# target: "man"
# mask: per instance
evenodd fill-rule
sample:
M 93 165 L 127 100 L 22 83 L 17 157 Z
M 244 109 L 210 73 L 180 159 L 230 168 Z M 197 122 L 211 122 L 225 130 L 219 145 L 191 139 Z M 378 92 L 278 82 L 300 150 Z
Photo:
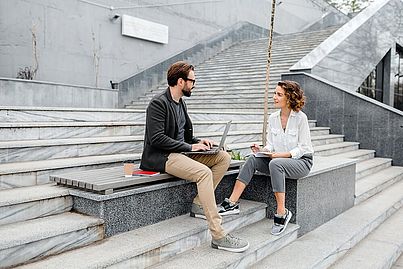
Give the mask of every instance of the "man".
M 214 142 L 208 139 L 199 139 L 193 136 L 192 123 L 188 115 L 186 106 L 182 98 L 183 96 L 190 97 L 196 80 L 193 66 L 183 61 L 172 64 L 167 73 L 168 87 L 166 91 L 156 96 L 151 100 L 147 109 L 144 148 L 140 168 L 146 170 L 165 172 L 177 177 L 191 181 L 196 182 L 198 193 L 193 202 L 190 215 L 193 217 L 206 218 L 212 237 L 211 247 L 234 252 L 243 252 L 250 246 L 248 242 L 225 233 L 221 225 L 222 219 L 218 212 L 214 195 L 214 191 L 229 167 L 231 157 L 224 150 L 214 155 L 185 155 L 180 152 L 199 151 L 204 151 L 209 149 L 213 146 Z

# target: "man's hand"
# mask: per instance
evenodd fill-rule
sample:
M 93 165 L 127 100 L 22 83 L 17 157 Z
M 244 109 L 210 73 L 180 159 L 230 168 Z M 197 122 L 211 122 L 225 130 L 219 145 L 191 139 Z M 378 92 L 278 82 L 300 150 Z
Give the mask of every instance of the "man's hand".
M 199 143 L 195 144 L 192 144 L 192 148 L 191 151 L 205 151 L 210 149 L 207 145 Z
M 199 143 L 208 146 L 208 149 L 211 149 L 215 143 L 215 142 L 209 139 L 201 139 Z

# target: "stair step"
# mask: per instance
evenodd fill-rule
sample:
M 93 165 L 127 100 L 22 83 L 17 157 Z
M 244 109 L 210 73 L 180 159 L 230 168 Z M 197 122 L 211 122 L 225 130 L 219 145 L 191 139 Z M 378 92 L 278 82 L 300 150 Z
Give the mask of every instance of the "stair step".
M 6 189 L 36 185 L 49 183 L 49 175 L 56 173 L 67 173 L 72 171 L 85 170 L 97 168 L 111 167 L 112 166 L 121 165 L 123 161 L 128 159 L 133 160 L 137 160 L 138 163 L 142 155 L 138 154 L 115 154 L 113 155 L 93 156 L 87 157 L 71 158 L 24 162 L 10 163 L 0 164 L 0 189 Z
M 123 267 L 130 268 L 144 268 L 165 260 L 171 257 L 210 241 L 210 235 L 207 229 L 206 221 L 202 219 L 191 218 L 188 214 L 177 217 L 131 231 L 119 234 L 111 237 L 97 244 L 57 255 L 41 261 L 24 266 L 21 268 L 59 268 L 62 263 L 64 269 L 70 268 L 74 269 L 85 268 L 103 268 L 113 266 L 117 268 Z M 258 222 L 266 217 L 266 204 L 242 200 L 242 212 L 238 215 L 227 216 L 223 218 L 223 226 L 226 231 L 229 232 L 252 223 Z
M 343 140 L 344 135 L 318 135 L 316 136 L 312 136 L 311 138 L 315 153 L 317 148 L 321 150 L 319 155 L 324 155 L 323 149 L 325 148 L 328 150 L 335 150 L 331 145 L 335 145 L 337 151 L 340 151 L 339 147 L 345 148 L 346 147 L 351 147 L 351 145 L 357 145 L 356 143 L 348 142 L 338 143 Z M 261 145 L 261 132 L 257 132 L 254 136 L 249 136 L 249 140 L 245 139 L 248 137 L 241 138 L 231 140 L 231 143 L 228 143 L 227 146 L 228 149 L 234 151 L 239 151 L 242 156 L 246 156 L 251 153 L 250 149 L 250 145 L 256 143 Z M 342 143 L 344 145 L 338 145 Z M 331 155 L 330 153 L 326 155 Z M 312 129 L 311 132 L 312 134 Z
M 344 141 L 344 135 L 341 135 L 330 134 L 326 135 L 322 135 L 312 136 L 311 138 L 312 144 L 314 147 L 317 146 L 330 144 L 341 143 Z
M 265 88 L 265 84 L 263 85 L 258 85 L 246 87 L 244 86 L 234 88 L 232 87 L 225 87 L 223 86 L 219 87 L 215 86 L 200 88 L 202 87 L 197 87 L 197 89 L 191 93 L 192 95 L 189 100 L 193 99 L 195 97 L 202 97 L 209 94 L 211 95 L 218 94 L 222 94 L 230 96 L 233 95 L 242 94 L 246 95 L 252 93 L 250 94 L 264 93 Z M 167 85 L 162 85 L 157 89 L 151 90 L 145 93 L 146 98 L 147 97 L 156 95 L 157 93 L 161 93 L 167 89 Z M 274 92 L 274 86 L 277 85 L 277 81 L 275 82 L 270 82 L 269 86 L 269 91 L 272 95 Z M 142 99 L 142 96 L 137 97 Z
M 8 106 L 0 106 L 0 122 L 6 122 L 41 121 L 39 122 L 48 121 L 57 121 L 55 122 L 64 121 L 92 121 L 90 122 L 99 121 L 145 121 L 145 111 L 140 110 L 120 109 L 105 109 L 83 108 L 72 108 L 50 107 L 37 107 L 15 106 L 14 107 Z
M 135 152 L 140 153 L 143 147 L 143 134 L 136 136 L 121 136 L 72 138 L 62 139 L 36 140 L 30 140 L 10 141 L 0 142 L 0 161 L 5 162 L 22 162 L 38 160 L 51 159 L 70 158 L 99 155 L 106 155 Z M 227 137 L 226 143 L 236 143 L 242 141 L 258 140 L 261 135 L 261 131 L 240 130 L 238 131 L 230 131 Z M 211 132 L 195 133 L 199 138 L 209 138 L 216 141 L 220 140 L 222 135 L 222 131 L 217 132 Z
M 42 140 L 33 140 L 11 141 L 0 142 L 0 162 L 21 162 L 39 160 L 81 157 L 99 155 L 106 155 L 136 152 L 141 152 L 143 145 L 143 135 L 139 136 L 122 136 L 74 138 Z
M 392 159 L 386 158 L 379 158 L 377 157 L 375 158 L 363 161 L 357 164 L 356 169 L 356 179 L 358 180 L 368 175 L 374 174 L 375 173 L 383 169 L 387 168 L 391 166 Z
M 358 149 L 358 150 L 351 151 L 333 155 L 333 157 L 338 158 L 342 158 L 357 159 L 358 161 L 362 161 L 374 158 L 375 154 L 375 151 L 373 150 Z
M 191 104 L 187 105 L 188 109 L 191 110 L 200 110 L 216 112 L 216 111 L 229 112 L 239 114 L 243 114 L 244 112 L 259 113 L 263 113 L 264 110 L 263 103 L 261 107 L 257 106 L 252 106 L 249 104 L 230 104 L 232 105 L 225 104 L 227 105 L 213 103 L 211 104 L 205 104 L 199 103 L 201 104 Z M 147 105 L 128 105 L 125 107 L 130 108 L 135 108 L 139 109 L 143 107 L 144 109 Z M 270 114 L 274 113 L 278 109 L 270 108 L 268 110 Z
M 257 99 L 253 96 L 242 97 L 236 96 L 226 96 L 229 98 L 219 98 L 216 94 L 209 96 L 194 98 L 185 101 L 188 107 L 194 105 L 200 104 L 202 102 L 206 103 L 203 105 L 215 105 L 213 106 L 222 105 L 220 106 L 227 105 L 244 105 L 264 107 L 264 97 L 263 99 L 264 92 L 262 92 L 262 96 Z M 133 101 L 130 105 L 148 105 L 149 100 L 140 100 L 138 101 Z M 271 99 L 268 100 L 269 107 L 273 107 L 275 102 Z M 216 100 L 213 99 L 216 98 Z
M 77 137 L 98 137 L 113 136 L 136 135 L 143 135 L 144 131 L 145 122 L 118 122 L 120 121 L 112 122 L 75 122 L 67 121 L 65 122 L 16 122 L 0 123 L 0 136 L 2 137 L 2 141 L 49 139 L 57 139 Z
M 371 174 L 364 177 L 356 182 L 355 199 L 355 204 L 358 204 L 362 202 L 385 189 L 386 188 L 403 179 L 403 167 L 396 166 L 392 166 L 387 168 Z
M 0 253 L 2 267 L 7 267 L 39 259 L 43 257 L 55 254 L 71 249 L 87 245 L 104 238 L 103 220 L 97 218 L 85 216 L 74 213 L 64 213 L 58 215 L 45 217 L 27 221 L 0 226 Z
M 36 186 L 14 189 L 4 190 L 0 190 L 0 225 L 23 221 L 51 215 L 63 213 L 71 210 L 73 203 L 72 198 L 69 194 L 68 189 L 48 184 L 46 185 Z
M 347 254 L 330 267 L 331 269 L 356 268 L 391 268 L 392 266 L 402 253 L 403 249 L 403 209 L 400 209 L 391 216 L 382 224 L 354 247 L 347 252 Z
M 268 219 L 265 219 L 234 232 L 235 235 L 248 240 L 250 245 L 249 249 L 241 253 L 233 253 L 211 248 L 210 243 L 206 243 L 201 246 L 181 254 L 161 263 L 156 266 L 152 266 L 153 269 L 172 268 L 198 268 L 202 269 L 207 268 L 247 268 L 268 255 L 273 253 L 292 242 L 297 238 L 298 226 L 294 224 L 289 224 L 287 229 L 282 236 L 274 236 L 270 234 L 271 228 L 273 221 Z
M 278 269 L 299 268 L 327 268 L 364 238 L 401 207 L 403 202 L 403 181 L 395 184 L 376 195 L 346 211 L 338 216 L 312 231 L 304 235 L 289 245 L 285 247 L 258 263 L 252 268 L 259 269 L 274 268 Z
M 29 140 L 36 140 L 59 139 L 84 137 L 88 137 L 123 136 L 130 136 L 137 135 L 144 136 L 145 122 L 141 122 L 55 122 L 30 122 L 0 123 L 0 133 L 2 141 Z M 227 121 L 216 120 L 214 121 L 192 121 L 195 133 L 215 131 L 223 131 Z M 231 131 L 244 130 L 262 130 L 262 121 L 254 120 L 233 120 L 231 126 Z M 330 128 L 316 127 L 311 130 L 312 134 L 327 134 L 326 130 Z M 309 122 L 311 128 L 315 127 L 315 120 Z
M 315 154 L 321 156 L 327 156 L 337 154 L 354 150 L 358 149 L 359 143 L 357 142 L 343 142 L 341 143 L 329 144 L 323 145 L 319 145 L 314 147 Z
M 328 135 L 330 134 L 330 128 L 328 127 L 317 127 L 313 126 L 310 123 L 310 129 L 311 139 L 313 136 L 317 136 Z

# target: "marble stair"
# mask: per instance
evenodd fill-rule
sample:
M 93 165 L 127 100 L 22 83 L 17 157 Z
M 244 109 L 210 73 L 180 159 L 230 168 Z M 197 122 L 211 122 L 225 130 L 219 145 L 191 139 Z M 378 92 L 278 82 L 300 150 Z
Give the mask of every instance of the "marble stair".
M 323 225 L 299 238 L 273 255 L 267 257 L 252 267 L 256 269 L 265 268 L 328 268 L 332 265 L 336 268 L 367 268 L 389 268 L 402 253 L 403 236 L 401 232 L 402 222 L 403 180 L 387 188 L 336 217 Z M 379 244 L 383 244 L 383 251 L 370 255 L 380 248 Z M 362 247 L 368 245 L 372 247 Z
M 193 96 L 187 100 L 187 106 L 190 111 L 200 109 L 206 110 L 239 111 L 241 114 L 246 111 L 263 113 L 262 112 L 266 73 L 265 75 L 265 66 L 267 54 L 267 39 L 261 39 L 241 43 L 228 49 L 211 59 L 196 67 L 196 86 Z M 336 29 L 332 28 L 333 29 L 317 32 L 308 40 L 297 34 L 286 37 L 279 37 L 273 43 L 273 51 L 271 71 L 271 79 L 269 89 L 274 89 L 276 81 L 280 80 L 281 74 L 287 71 L 294 64 L 328 36 Z M 134 100 L 127 108 L 138 109 L 144 108 L 154 94 L 162 91 L 167 87 L 163 84 L 147 93 L 146 96 L 138 100 Z M 248 97 L 235 98 L 242 94 L 246 94 Z M 200 100 L 206 100 L 206 104 L 201 103 Z M 227 98 L 223 98 L 224 92 Z M 269 104 L 273 103 L 270 99 Z
M 52 255 L 93 243 L 104 238 L 104 231 L 103 220 L 70 212 L 73 202 L 68 190 L 54 185 L 46 184 L 46 185 L 0 190 L 0 268 L 10 268 L 21 263 L 30 262 Z
M 78 269 L 83 268 L 143 268 L 155 265 L 179 254 L 193 249 L 200 246 L 208 245 L 211 240 L 205 220 L 193 218 L 184 215 L 114 236 L 97 244 L 74 250 L 17 268 L 56 268 L 62 264 L 64 268 Z M 223 226 L 226 230 L 231 232 L 236 229 L 242 229 L 235 232 L 236 235 L 251 236 L 255 237 L 252 248 L 261 250 L 260 255 L 273 252 L 297 238 L 298 225 L 291 225 L 287 233 L 280 237 L 260 234 L 256 231 L 266 230 L 271 226 L 271 220 L 265 218 L 266 214 L 266 204 L 244 200 L 243 209 L 239 215 L 227 216 L 223 218 Z M 222 251 L 214 252 L 216 260 L 224 257 Z M 202 264 L 206 266 L 207 259 Z M 250 252 L 249 257 L 254 259 Z

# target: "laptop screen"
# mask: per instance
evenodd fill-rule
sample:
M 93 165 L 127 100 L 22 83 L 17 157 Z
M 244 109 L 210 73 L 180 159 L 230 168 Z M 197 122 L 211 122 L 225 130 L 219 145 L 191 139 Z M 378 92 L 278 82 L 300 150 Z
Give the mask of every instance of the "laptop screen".
M 226 124 L 226 126 L 222 136 L 221 139 L 220 143 L 218 147 L 219 149 L 223 148 L 225 143 L 226 137 L 230 128 L 232 121 L 228 121 Z

